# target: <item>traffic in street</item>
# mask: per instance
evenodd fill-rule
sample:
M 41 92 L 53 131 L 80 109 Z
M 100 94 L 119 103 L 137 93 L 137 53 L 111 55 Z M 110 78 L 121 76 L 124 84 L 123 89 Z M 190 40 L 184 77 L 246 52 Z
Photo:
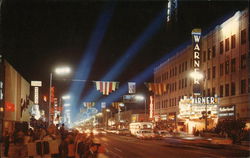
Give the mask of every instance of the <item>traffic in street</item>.
M 183 158 L 214 157 L 214 158 L 225 157 L 248 157 L 250 150 L 235 148 L 229 145 L 222 146 L 218 145 L 213 146 L 212 144 L 197 144 L 198 140 L 193 140 L 188 142 L 183 140 L 184 139 L 170 137 L 161 139 L 162 140 L 152 139 L 143 140 L 132 136 L 122 136 L 115 134 L 107 134 L 105 135 L 97 135 L 94 141 L 99 142 L 105 147 L 106 151 L 105 155 L 108 157 L 127 158 L 132 158 L 130 157 L 137 158 L 153 158 L 151 157 L 163 158 L 170 157 Z

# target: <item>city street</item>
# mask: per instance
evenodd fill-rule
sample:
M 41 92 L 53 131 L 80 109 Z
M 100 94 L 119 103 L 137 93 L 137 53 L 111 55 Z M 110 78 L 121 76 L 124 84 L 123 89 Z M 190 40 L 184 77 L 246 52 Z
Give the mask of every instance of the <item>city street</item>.
M 240 150 L 230 146 L 224 147 L 220 146 L 212 146 L 202 147 L 196 144 L 186 143 L 183 142 L 179 139 L 169 138 L 162 140 L 140 140 L 133 137 L 113 135 L 107 135 L 105 136 L 100 136 L 96 137 L 95 141 L 104 145 L 107 151 L 106 155 L 107 157 L 128 158 L 138 158 L 142 157 L 149 158 L 155 157 L 160 158 L 173 157 L 178 158 L 182 158 L 211 157 L 245 157 L 249 156 L 249 151 L 245 150 Z

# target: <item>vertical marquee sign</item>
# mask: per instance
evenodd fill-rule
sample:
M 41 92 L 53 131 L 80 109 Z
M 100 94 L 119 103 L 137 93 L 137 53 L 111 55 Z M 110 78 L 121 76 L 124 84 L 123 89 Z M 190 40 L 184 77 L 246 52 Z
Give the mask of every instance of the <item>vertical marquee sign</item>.
M 39 87 L 43 86 L 42 85 L 42 82 L 40 81 L 31 81 L 31 86 L 35 87 L 34 88 L 34 102 L 37 106 L 39 103 Z
M 193 51 L 193 71 L 195 74 L 199 74 L 200 72 L 200 60 L 201 44 L 201 29 L 193 29 L 192 31 L 192 35 Z M 195 94 L 196 96 L 201 94 L 200 80 L 199 80 L 200 78 L 196 75 L 192 76 L 194 77 L 193 92 L 194 96 Z

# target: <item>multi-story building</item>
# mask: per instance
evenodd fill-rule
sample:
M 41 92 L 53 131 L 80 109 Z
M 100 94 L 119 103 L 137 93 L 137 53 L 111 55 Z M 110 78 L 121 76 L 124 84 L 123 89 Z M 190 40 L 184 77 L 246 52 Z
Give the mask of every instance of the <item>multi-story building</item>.
M 218 121 L 227 118 L 242 119 L 246 120 L 248 127 L 250 120 L 250 70 L 249 33 L 249 9 L 244 9 L 246 10 L 236 12 L 234 15 L 205 35 L 202 35 L 201 40 L 200 61 L 201 65 L 200 70 L 203 74 L 203 78 L 201 82 L 201 97 L 211 97 L 218 96 L 219 100 L 217 118 L 208 119 L 208 128 L 214 127 Z M 181 127 L 185 131 L 191 133 L 193 128 L 199 129 L 203 129 L 205 125 L 204 120 L 201 118 L 194 120 L 189 119 L 189 122 L 194 121 L 195 123 L 191 125 L 179 118 L 180 109 L 179 102 L 185 96 L 190 97 L 194 97 L 193 92 L 194 79 L 190 77 L 190 74 L 193 70 L 193 45 L 189 45 L 180 51 L 156 68 L 154 74 L 154 81 L 157 83 L 165 83 L 167 86 L 167 92 L 160 96 L 155 96 L 155 114 L 156 121 L 162 120 L 163 117 L 170 124 Z M 231 111 L 233 114 L 219 114 L 227 111 Z

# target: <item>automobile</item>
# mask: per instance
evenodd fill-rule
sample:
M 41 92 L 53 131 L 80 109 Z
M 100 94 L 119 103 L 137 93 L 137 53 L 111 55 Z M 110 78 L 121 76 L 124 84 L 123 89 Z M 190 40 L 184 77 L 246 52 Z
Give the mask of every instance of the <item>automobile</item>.
M 154 134 L 153 130 L 139 130 L 138 132 L 137 130 L 136 137 L 139 139 L 151 139 L 155 138 L 155 134 Z
M 117 132 L 117 134 L 122 135 L 127 135 L 127 136 L 131 135 L 131 133 L 129 129 L 119 129 Z
M 166 130 L 159 130 L 155 132 L 155 139 L 162 139 L 167 137 L 171 137 L 172 135 Z

